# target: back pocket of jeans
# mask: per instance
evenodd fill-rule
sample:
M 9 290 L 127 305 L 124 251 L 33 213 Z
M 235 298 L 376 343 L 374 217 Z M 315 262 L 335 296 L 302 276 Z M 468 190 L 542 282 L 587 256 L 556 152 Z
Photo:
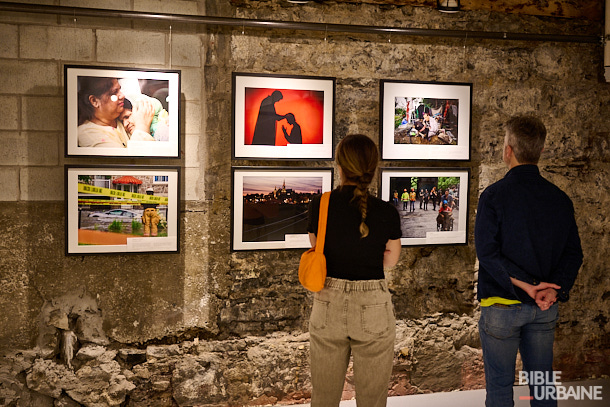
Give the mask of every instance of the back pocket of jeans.
M 482 307 L 482 314 L 484 318 L 484 323 L 483 328 L 487 334 L 498 339 L 505 339 L 515 335 L 519 328 L 516 324 L 516 320 L 521 309 L 520 305 L 506 306 L 495 304 L 488 307 Z
M 389 328 L 390 316 L 392 312 L 391 305 L 387 303 L 383 303 L 381 304 L 365 305 L 361 307 L 362 328 L 364 332 L 376 336 L 380 336 L 387 332 Z
M 323 329 L 327 326 L 328 318 L 329 302 L 319 300 L 314 298 L 314 300 L 310 317 L 310 327 L 317 329 Z

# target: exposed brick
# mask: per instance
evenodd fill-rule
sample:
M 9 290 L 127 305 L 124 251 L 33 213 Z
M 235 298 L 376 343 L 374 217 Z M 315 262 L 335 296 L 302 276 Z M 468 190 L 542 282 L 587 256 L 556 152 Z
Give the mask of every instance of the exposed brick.
M 199 102 L 186 101 L 181 105 L 184 110 L 184 116 L 185 118 L 183 122 L 182 130 L 184 133 L 195 134 L 199 134 L 201 131 L 201 122 L 202 108 Z
M 181 93 L 185 100 L 196 101 L 202 101 L 202 70 L 197 68 L 180 68 L 181 74 Z
M 0 156 L 2 165 L 18 165 L 22 166 L 31 165 L 59 165 L 59 138 L 62 136 L 58 133 L 47 133 L 35 132 L 31 133 L 23 132 L 5 132 L 0 139 Z
M 19 200 L 19 168 L 15 167 L 0 167 L 0 201 L 15 201 Z
M 19 125 L 19 98 L 11 96 L 0 96 L 0 105 L 2 108 L 3 113 L 2 116 L 2 120 L 0 120 L 0 129 L 17 130 Z
M 199 35 L 172 35 L 171 52 L 171 60 L 173 66 L 179 66 L 200 67 L 201 65 L 202 52 L 203 49 Z
M 181 191 L 181 199 L 188 201 L 198 201 L 204 199 L 203 195 L 205 190 L 205 186 L 203 181 L 201 181 L 203 178 L 200 168 L 190 168 L 186 167 L 183 173 L 184 175 L 184 191 Z
M 185 167 L 200 167 L 199 152 L 199 144 L 200 134 L 187 134 L 185 137 L 184 147 L 185 155 Z
M 115 10 L 129 10 L 131 7 L 131 0 L 107 0 L 101 1 L 65 0 L 61 0 L 61 5 L 68 7 L 87 7 L 104 9 Z
M 171 2 L 160 0 L 134 0 L 134 11 L 146 11 L 173 14 L 198 14 L 198 1 L 194 0 L 191 1 L 187 0 L 172 0 Z

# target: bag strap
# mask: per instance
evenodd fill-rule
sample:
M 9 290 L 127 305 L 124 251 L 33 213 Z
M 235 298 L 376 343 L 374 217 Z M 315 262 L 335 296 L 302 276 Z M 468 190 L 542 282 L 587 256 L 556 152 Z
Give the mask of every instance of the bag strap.
M 331 192 L 325 192 L 322 196 L 320 201 L 319 216 L 318 226 L 318 230 L 316 238 L 316 244 L 315 251 L 323 254 L 325 239 L 327 221 L 329 201 Z

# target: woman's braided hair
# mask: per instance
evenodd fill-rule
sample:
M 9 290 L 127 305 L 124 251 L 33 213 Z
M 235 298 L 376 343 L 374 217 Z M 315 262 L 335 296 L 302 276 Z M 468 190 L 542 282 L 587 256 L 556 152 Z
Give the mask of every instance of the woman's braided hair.
M 359 134 L 346 136 L 338 145 L 336 151 L 336 162 L 341 168 L 345 181 L 356 185 L 352 202 L 357 202 L 361 216 L 361 221 L 359 229 L 362 238 L 366 237 L 369 233 L 369 229 L 366 223 L 368 196 L 369 196 L 368 187 L 372 181 L 376 170 L 379 159 L 379 153 L 376 145 L 369 137 Z

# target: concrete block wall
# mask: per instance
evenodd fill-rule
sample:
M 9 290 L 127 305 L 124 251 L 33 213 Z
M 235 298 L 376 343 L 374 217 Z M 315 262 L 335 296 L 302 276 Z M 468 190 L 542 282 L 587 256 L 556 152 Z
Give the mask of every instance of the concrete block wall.
M 4 113 L 0 125 L 0 171 L 6 175 L 1 182 L 7 186 L 0 191 L 0 201 L 27 201 L 32 200 L 63 201 L 63 165 L 88 161 L 64 157 L 64 120 L 63 65 L 73 64 L 182 70 L 182 159 L 167 163 L 183 165 L 184 175 L 182 197 L 188 201 L 203 199 L 201 160 L 199 142 L 202 132 L 203 65 L 202 36 L 193 26 L 172 27 L 139 21 L 82 18 L 53 17 L 42 14 L 4 13 L 0 30 L 0 80 L 3 84 L 0 90 L 0 104 Z M 206 8 L 201 1 L 114 1 L 60 1 L 59 5 L 124 10 L 196 15 Z M 32 3 L 55 5 L 57 1 L 41 1 Z
M 118 321 L 113 315 L 127 309 L 135 311 L 132 320 L 139 320 L 141 311 L 125 304 L 148 297 L 145 290 L 131 290 L 128 296 L 115 297 L 112 292 L 117 285 L 143 286 L 137 282 L 119 283 L 124 274 L 135 276 L 141 272 L 143 261 L 133 256 L 120 260 L 94 256 L 84 270 L 64 255 L 64 164 L 177 165 L 182 168 L 181 197 L 187 218 L 181 221 L 183 230 L 200 242 L 205 242 L 207 227 L 199 202 L 205 199 L 204 178 L 207 156 L 202 142 L 205 116 L 204 59 L 204 33 L 199 26 L 185 24 L 171 25 L 152 21 L 2 12 L 0 18 L 0 103 L 2 114 L 0 125 L 0 218 L 4 220 L 0 229 L 9 237 L 0 244 L 0 252 L 7 253 L 0 262 L 0 280 L 5 288 L 0 300 L 0 307 L 8 313 L 0 319 L 0 349 L 30 345 L 36 340 L 36 314 L 45 301 L 70 291 L 67 285 L 78 285 L 91 292 L 104 293 L 99 300 L 106 303 L 106 317 Z M 153 69 L 177 69 L 181 71 L 181 159 L 129 159 L 65 157 L 64 98 L 64 64 Z M 164 264 L 145 277 L 153 282 L 164 280 L 166 276 L 155 276 L 173 268 L 179 272 L 167 276 L 173 279 L 165 295 L 154 289 L 161 305 L 159 314 L 168 313 L 172 317 L 150 318 L 139 327 L 143 338 L 161 337 L 167 328 L 169 318 L 181 328 L 183 319 L 205 325 L 208 318 L 208 304 L 200 301 L 206 290 L 203 286 L 207 257 L 206 245 L 191 247 L 187 243 L 179 255 L 160 257 L 151 262 Z M 137 0 L 81 1 L 44 1 L 26 3 L 162 13 L 196 15 L 205 13 L 205 1 L 186 0 L 176 1 Z M 117 330 L 114 322 L 109 325 L 116 338 L 129 337 L 129 326 Z M 47 219 L 39 223 L 31 219 L 38 214 Z M 48 239 L 39 235 L 42 230 L 54 237 Z M 116 274 L 114 280 L 107 278 L 109 271 Z

